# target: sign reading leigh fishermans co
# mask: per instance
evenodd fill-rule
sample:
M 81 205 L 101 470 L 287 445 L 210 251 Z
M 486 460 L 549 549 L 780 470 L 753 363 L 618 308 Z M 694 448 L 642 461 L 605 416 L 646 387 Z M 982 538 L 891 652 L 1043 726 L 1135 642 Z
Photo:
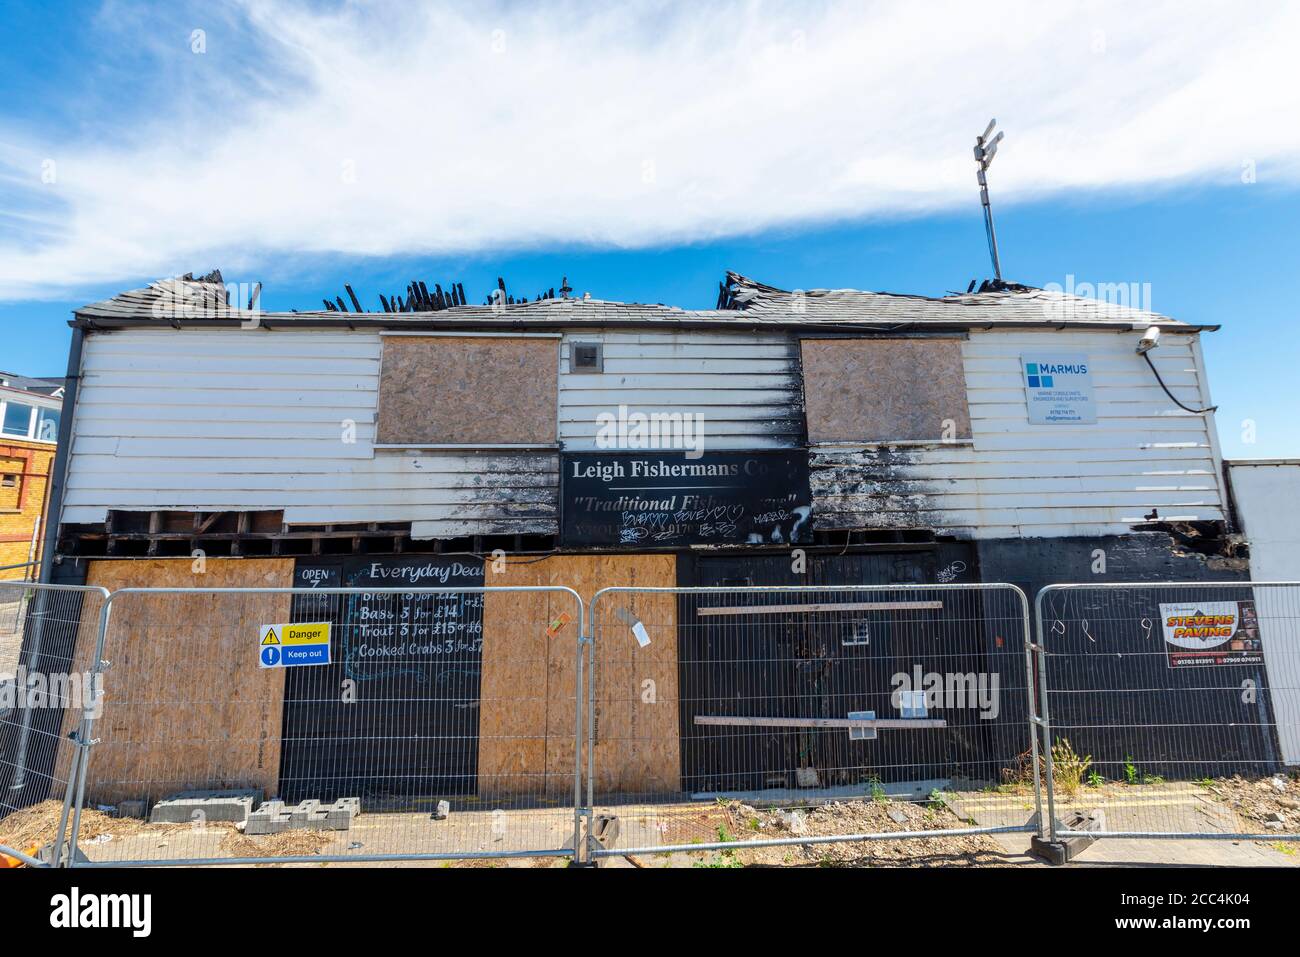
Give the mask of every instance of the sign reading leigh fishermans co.
M 811 540 L 811 504 L 807 452 L 710 452 L 692 457 L 683 451 L 569 453 L 562 456 L 562 540 L 565 545 L 619 545 L 649 549 L 700 544 L 726 545 L 800 543 Z

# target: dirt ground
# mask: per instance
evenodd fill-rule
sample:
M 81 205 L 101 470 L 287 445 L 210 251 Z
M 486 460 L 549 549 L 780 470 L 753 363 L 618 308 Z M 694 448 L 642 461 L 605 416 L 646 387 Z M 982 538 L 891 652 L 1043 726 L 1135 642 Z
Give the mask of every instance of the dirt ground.
M 219 832 L 219 849 L 225 856 L 241 858 L 317 854 L 331 839 L 321 832 L 298 830 L 256 838 L 247 837 L 239 832 L 233 823 L 213 822 L 205 826 Z M 94 860 L 96 848 L 116 841 L 150 839 L 165 840 L 174 835 L 183 835 L 192 830 L 190 823 L 152 824 L 133 818 L 116 818 L 92 809 L 86 809 L 81 816 L 79 847 Z M 62 808 L 61 802 L 50 800 L 13 813 L 0 822 L 0 843 L 31 855 L 54 841 Z
M 1106 815 L 1106 830 L 1170 831 L 1200 833 L 1300 834 L 1300 779 L 1295 775 L 1278 775 L 1250 780 L 1238 777 L 1184 781 L 1146 780 L 1133 784 L 1106 782 L 1098 786 L 1082 785 L 1071 791 L 1057 790 L 1057 816 L 1062 819 L 1068 812 L 1101 809 Z
M 929 800 L 873 799 L 831 801 L 812 807 L 762 807 L 732 799 L 596 809 L 619 818 L 619 834 L 608 847 L 631 852 L 605 858 L 603 865 L 620 867 L 888 867 L 1003 866 L 1024 864 L 1029 834 L 965 835 L 746 848 L 746 841 L 853 834 L 962 829 L 972 825 L 1021 827 L 1033 818 L 1033 794 L 1030 788 L 1002 788 L 994 791 L 933 793 Z M 82 814 L 81 850 L 93 860 L 205 857 L 239 858 L 359 853 L 442 852 L 472 848 L 483 850 L 572 846 L 571 813 L 558 809 L 528 812 L 512 819 L 504 841 L 486 828 L 486 816 L 474 813 L 453 814 L 450 822 L 430 823 L 427 814 L 361 814 L 350 832 L 285 831 L 274 835 L 246 836 L 230 823 L 210 823 L 197 832 L 191 824 L 154 824 L 88 809 Z M 1230 833 L 1300 834 L 1300 776 L 1278 776 L 1255 780 L 1232 778 L 1187 782 L 1109 783 L 1058 795 L 1058 816 L 1072 810 L 1104 810 L 1108 828 Z M 48 801 L 0 819 L 0 843 L 28 853 L 53 842 L 62 805 Z M 404 865 L 478 868 L 566 866 L 565 858 L 512 858 L 426 862 Z M 667 854 L 653 849 L 662 845 L 735 844 L 731 847 Z M 1288 855 L 1300 850 L 1300 844 L 1266 840 L 1253 843 Z M 295 866 L 384 866 L 360 861 L 343 864 L 325 862 Z M 1209 853 L 1220 844 L 1192 841 Z
M 1007 863 L 1004 850 L 986 835 L 959 835 L 901 840 L 876 839 L 857 842 L 726 849 L 683 854 L 675 865 L 667 854 L 633 855 L 633 866 L 688 866 L 709 868 L 807 866 L 941 867 L 946 866 L 994 866 Z M 945 803 L 937 800 L 922 804 L 905 801 L 839 801 L 804 809 L 757 808 L 734 800 L 719 806 L 719 815 L 726 820 L 707 842 L 760 840 L 828 836 L 839 834 L 956 829 L 970 826 Z
M 1300 775 L 1276 776 L 1252 782 L 1239 777 L 1198 782 L 1210 798 L 1229 807 L 1255 830 L 1262 826 L 1263 831 L 1294 834 L 1300 832 Z

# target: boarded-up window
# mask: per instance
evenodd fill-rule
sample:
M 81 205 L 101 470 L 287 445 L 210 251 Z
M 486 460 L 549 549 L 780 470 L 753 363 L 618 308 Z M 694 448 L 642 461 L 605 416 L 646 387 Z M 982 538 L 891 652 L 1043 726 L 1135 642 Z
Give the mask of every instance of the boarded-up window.
M 558 342 L 555 338 L 385 336 L 384 341 L 377 429 L 379 444 L 459 445 L 552 444 L 556 443 L 557 408 Z
M 905 339 L 853 339 L 803 340 L 802 359 L 809 442 L 861 442 L 920 441 L 970 438 L 970 424 L 960 339 L 909 338 Z

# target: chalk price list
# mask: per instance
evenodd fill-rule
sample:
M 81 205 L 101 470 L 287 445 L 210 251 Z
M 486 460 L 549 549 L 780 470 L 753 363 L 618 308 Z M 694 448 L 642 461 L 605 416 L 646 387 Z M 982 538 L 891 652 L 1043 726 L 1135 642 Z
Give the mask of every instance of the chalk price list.
M 405 593 L 399 595 L 366 593 L 360 596 L 353 621 L 354 634 L 359 644 L 358 657 L 390 659 L 482 653 L 482 595 L 436 595 Z

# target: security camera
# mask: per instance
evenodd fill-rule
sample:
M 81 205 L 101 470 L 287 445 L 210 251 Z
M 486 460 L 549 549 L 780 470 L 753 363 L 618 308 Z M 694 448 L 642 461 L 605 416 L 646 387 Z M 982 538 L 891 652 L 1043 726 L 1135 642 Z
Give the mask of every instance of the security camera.
M 1144 354 L 1148 352 L 1159 344 L 1160 335 L 1160 331 L 1159 327 L 1153 325 L 1147 329 L 1137 345 L 1136 350 L 1137 354 Z

